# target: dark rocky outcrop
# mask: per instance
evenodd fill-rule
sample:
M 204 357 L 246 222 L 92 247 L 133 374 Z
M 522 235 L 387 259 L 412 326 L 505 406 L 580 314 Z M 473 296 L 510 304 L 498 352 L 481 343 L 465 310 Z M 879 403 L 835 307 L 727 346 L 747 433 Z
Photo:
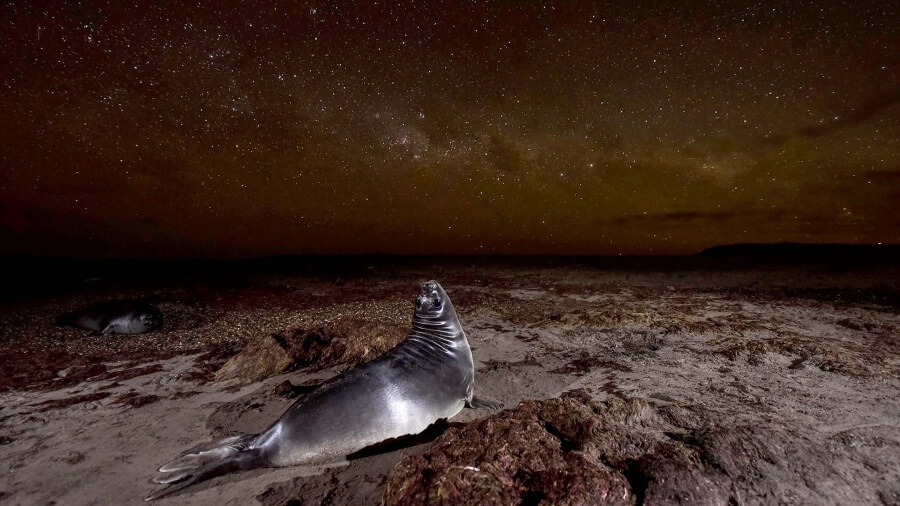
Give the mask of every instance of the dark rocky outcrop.
M 386 505 L 434 504 L 638 504 L 674 505 L 779 504 L 848 504 L 877 498 L 860 496 L 855 483 L 866 470 L 845 459 L 838 448 L 825 442 L 817 445 L 783 427 L 742 424 L 712 425 L 710 417 L 676 405 L 657 409 L 641 399 L 616 397 L 604 402 L 593 401 L 583 390 L 545 401 L 526 401 L 513 409 L 464 426 L 451 428 L 438 438 L 427 452 L 401 460 L 389 473 L 383 494 Z
M 282 333 L 263 336 L 252 341 L 241 351 L 225 363 L 215 374 L 216 381 L 235 379 L 254 381 L 304 367 L 314 366 L 319 369 L 335 366 L 347 368 L 366 362 L 380 355 L 401 341 L 405 336 L 407 329 L 397 326 L 384 324 L 356 318 L 346 318 L 313 328 L 293 328 Z

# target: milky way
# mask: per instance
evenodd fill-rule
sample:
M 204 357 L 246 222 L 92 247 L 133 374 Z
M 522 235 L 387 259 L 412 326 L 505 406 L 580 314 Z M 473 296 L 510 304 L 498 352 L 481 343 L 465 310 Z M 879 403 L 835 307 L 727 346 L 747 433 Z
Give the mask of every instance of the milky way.
M 722 2 L 541 3 L 537 2 L 293 3 L 258 1 L 225 7 L 169 2 L 79 4 L 43 10 L 24 2 L 3 5 L 0 106 L 0 253 L 123 256 L 250 256 L 295 253 L 483 253 L 686 254 L 717 244 L 741 242 L 900 242 L 900 12 L 887 1 L 860 6 L 825 2 L 779 4 Z

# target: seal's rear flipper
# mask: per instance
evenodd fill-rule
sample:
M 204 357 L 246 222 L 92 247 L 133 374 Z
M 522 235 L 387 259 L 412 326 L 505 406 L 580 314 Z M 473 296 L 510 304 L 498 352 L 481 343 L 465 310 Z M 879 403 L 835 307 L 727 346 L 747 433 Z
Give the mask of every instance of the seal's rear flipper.
M 466 407 L 474 409 L 487 409 L 491 411 L 496 411 L 501 409 L 505 406 L 502 402 L 488 399 L 473 397 L 471 400 L 466 402 Z
M 162 474 L 154 478 L 153 482 L 173 485 L 147 496 L 146 501 L 154 500 L 179 491 L 205 480 L 235 471 L 265 467 L 266 462 L 258 448 L 247 448 L 248 443 L 255 439 L 257 435 L 244 435 L 231 437 L 212 442 L 182 456 L 163 466 L 159 470 Z
M 260 452 L 255 449 L 242 451 L 229 456 L 219 461 L 212 462 L 201 467 L 199 469 L 173 473 L 172 481 L 182 481 L 147 496 L 144 501 L 154 500 L 182 490 L 202 481 L 236 471 L 253 469 L 265 466 L 264 460 L 260 457 Z
M 183 453 L 179 457 L 160 467 L 158 471 L 162 473 L 171 473 L 191 469 L 196 469 L 208 463 L 245 449 L 250 442 L 258 436 L 254 434 L 247 434 L 222 438 L 196 446 Z M 154 481 L 158 483 L 167 483 L 178 480 L 162 481 L 163 477 L 157 477 Z

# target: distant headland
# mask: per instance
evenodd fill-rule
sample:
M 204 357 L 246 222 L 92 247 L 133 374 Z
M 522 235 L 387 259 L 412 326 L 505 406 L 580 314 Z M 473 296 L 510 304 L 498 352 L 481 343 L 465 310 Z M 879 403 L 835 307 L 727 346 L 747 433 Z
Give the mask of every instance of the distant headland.
M 717 246 L 705 249 L 695 255 L 702 257 L 778 257 L 782 258 L 797 257 L 870 257 L 887 258 L 891 257 L 900 259 L 900 244 L 861 244 L 827 243 L 820 244 L 784 242 L 786 243 L 743 243 Z

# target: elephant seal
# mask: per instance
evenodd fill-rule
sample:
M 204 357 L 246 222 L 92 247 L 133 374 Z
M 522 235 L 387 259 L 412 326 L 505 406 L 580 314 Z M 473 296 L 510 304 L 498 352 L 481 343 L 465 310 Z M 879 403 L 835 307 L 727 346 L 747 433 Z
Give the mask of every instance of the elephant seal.
M 442 287 L 435 280 L 422 284 L 413 315 L 411 331 L 403 341 L 380 357 L 328 380 L 293 404 L 275 423 L 259 434 L 234 436 L 214 441 L 192 450 L 160 468 L 154 482 L 174 485 L 151 494 L 145 500 L 153 500 L 178 491 L 199 482 L 228 472 L 265 467 L 279 467 L 305 464 L 318 465 L 334 463 L 355 452 L 390 439 L 421 433 L 433 423 L 456 415 L 464 406 L 497 409 L 502 404 L 492 401 L 478 401 L 473 397 L 474 366 L 471 351 L 452 304 Z
M 125 334 L 139 334 L 151 331 L 161 326 L 163 319 L 163 315 L 159 309 L 149 304 L 133 300 L 114 300 L 94 304 L 77 311 L 64 314 L 56 319 L 56 324 L 73 326 L 95 331 L 103 335 L 112 333 Z

